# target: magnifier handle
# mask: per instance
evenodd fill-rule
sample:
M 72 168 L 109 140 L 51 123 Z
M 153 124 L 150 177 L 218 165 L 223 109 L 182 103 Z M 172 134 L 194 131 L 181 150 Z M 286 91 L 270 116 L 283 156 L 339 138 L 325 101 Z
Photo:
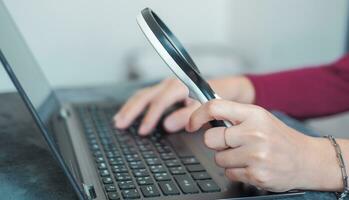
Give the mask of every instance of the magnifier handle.
M 227 127 L 227 128 L 232 126 L 232 124 L 230 122 L 221 120 L 213 120 L 209 122 L 212 127 Z

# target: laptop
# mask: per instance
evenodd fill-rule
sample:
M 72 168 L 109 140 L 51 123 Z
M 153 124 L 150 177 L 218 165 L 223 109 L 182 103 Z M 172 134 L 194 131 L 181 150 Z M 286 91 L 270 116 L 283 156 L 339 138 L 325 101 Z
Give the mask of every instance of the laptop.
M 2 1 L 0 1 L 0 60 L 40 130 L 53 156 L 73 187 L 78 199 L 98 200 L 137 199 L 237 199 L 256 199 L 271 198 L 300 195 L 304 193 L 296 191 L 284 193 L 273 193 L 261 190 L 249 185 L 228 180 L 224 175 L 224 170 L 215 165 L 212 151 L 205 148 L 202 139 L 202 133 L 192 134 L 179 133 L 175 134 L 168 134 L 159 126 L 149 137 L 142 137 L 137 134 L 138 120 L 127 130 L 116 130 L 111 124 L 111 119 L 120 107 L 116 102 L 100 102 L 73 104 L 58 102 L 54 91 L 51 87 Z

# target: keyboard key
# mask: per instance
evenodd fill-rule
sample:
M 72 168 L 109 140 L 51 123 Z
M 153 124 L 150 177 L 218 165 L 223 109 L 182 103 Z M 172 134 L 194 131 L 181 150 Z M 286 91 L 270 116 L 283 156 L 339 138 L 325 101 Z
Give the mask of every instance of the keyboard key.
M 166 170 L 164 166 L 162 165 L 152 165 L 154 166 L 150 166 L 150 168 L 151 172 L 156 173 L 166 172 Z
M 172 175 L 176 175 L 185 174 L 186 173 L 186 169 L 185 171 L 184 167 L 180 166 L 179 167 L 175 167 L 169 168 L 170 172 Z
M 120 198 L 118 194 L 119 193 L 113 192 L 109 192 L 108 195 L 108 199 L 111 200 L 119 200 Z
M 106 177 L 102 178 L 102 180 L 104 184 L 108 184 L 113 183 L 113 181 L 111 177 Z
M 103 156 L 102 151 L 96 151 L 93 153 L 95 157 L 99 157 Z
M 150 158 L 154 158 L 158 156 L 152 151 L 144 151 L 146 152 L 142 152 L 142 154 L 145 159 Z
M 94 144 L 90 145 L 90 147 L 92 151 L 96 151 L 100 150 L 100 148 L 98 144 Z
M 127 161 L 130 162 L 136 161 L 140 161 L 140 156 L 137 154 L 129 154 L 131 155 L 127 155 L 125 156 Z
M 132 169 L 144 169 L 145 168 L 144 164 L 140 161 L 136 161 L 132 162 L 129 162 L 129 167 Z
M 98 169 L 107 169 L 107 167 L 106 163 L 102 162 L 98 164 Z
M 115 173 L 119 173 L 128 172 L 128 169 L 124 166 L 126 165 L 114 165 L 116 166 L 112 166 L 112 171 Z
M 105 176 L 109 176 L 110 174 L 108 170 L 100 170 L 99 173 L 100 171 L 100 176 L 105 177 Z
M 205 170 L 202 165 L 198 164 L 194 164 L 196 165 L 189 165 L 187 166 L 187 170 L 190 172 L 198 172 L 205 171 Z
M 164 181 L 171 180 L 171 178 L 169 174 L 166 172 L 162 172 L 164 173 L 156 173 L 154 174 L 154 178 L 158 181 Z
M 171 148 L 168 146 L 157 146 L 156 148 L 159 153 L 167 153 L 171 152 Z
M 128 190 L 122 190 L 122 196 L 126 199 L 133 199 L 140 198 L 140 196 L 137 190 L 135 189 L 130 189 Z
M 160 156 L 163 160 L 169 160 L 176 159 L 176 156 L 171 152 L 167 153 L 161 153 Z
M 104 162 L 106 160 L 102 157 L 96 157 L 96 162 L 99 163 Z
M 152 181 L 151 177 L 147 176 L 149 177 L 137 177 L 136 179 L 138 184 L 141 185 L 146 185 L 153 184 L 153 179 Z
M 120 157 L 120 155 L 114 152 L 107 152 L 106 154 L 107 158 L 113 158 Z
M 130 175 L 127 173 L 115 173 L 114 175 L 116 180 L 119 181 L 124 181 L 131 180 L 132 179 Z
M 211 178 L 207 172 L 195 172 L 190 174 L 192 175 L 192 176 L 194 180 L 200 180 L 211 179 Z
M 106 191 L 108 192 L 112 192 L 116 191 L 116 189 L 115 185 L 111 184 L 109 184 L 105 186 Z
M 117 183 L 119 184 L 118 185 L 121 190 L 128 189 L 135 189 L 135 183 L 134 185 L 133 181 L 121 181 Z
M 152 150 L 152 146 L 148 144 L 140 144 L 138 147 L 141 152 L 149 151 Z
M 180 194 L 178 189 L 176 185 L 171 181 L 162 181 L 164 182 L 159 182 L 160 189 L 161 189 L 165 196 L 166 195 L 176 195 Z
M 149 174 L 147 170 L 145 169 L 136 169 L 134 170 L 133 171 L 133 175 L 136 177 L 142 177 L 149 176 Z
M 120 157 L 115 157 L 113 158 L 108 158 L 109 162 L 116 161 L 120 161 L 124 160 Z
M 123 148 L 122 150 L 124 155 L 128 155 L 137 153 L 137 152 L 136 148 L 132 147 L 130 148 Z
M 147 164 L 150 165 L 160 165 L 161 164 L 161 160 L 158 158 L 150 158 L 146 159 Z
M 123 165 L 124 164 L 123 160 L 115 160 L 108 162 L 111 163 L 109 164 L 113 166 L 116 165 Z
M 180 164 L 179 160 L 169 160 L 165 161 L 166 166 L 169 167 L 173 167 L 180 166 Z
M 144 196 L 144 197 L 148 198 L 146 197 L 153 197 L 160 196 L 160 194 L 158 190 L 155 185 L 147 185 L 145 186 L 141 186 L 140 188 Z
M 199 161 L 194 157 L 185 157 L 187 158 L 183 158 L 181 159 L 184 165 L 186 165 L 199 164 Z
M 176 175 L 174 177 L 177 183 L 181 189 L 183 193 L 187 194 L 198 193 L 199 191 L 196 185 L 188 175 Z
M 212 180 L 201 180 L 197 182 L 200 188 L 203 192 L 219 192 L 220 190 L 220 189 L 216 183 Z

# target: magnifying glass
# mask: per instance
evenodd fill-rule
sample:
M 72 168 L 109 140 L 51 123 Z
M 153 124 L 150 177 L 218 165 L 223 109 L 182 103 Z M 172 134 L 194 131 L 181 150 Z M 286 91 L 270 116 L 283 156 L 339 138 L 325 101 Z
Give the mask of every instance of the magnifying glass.
M 198 68 L 186 50 L 176 37 L 159 17 L 149 8 L 144 8 L 137 17 L 138 24 L 144 34 L 160 56 L 175 75 L 186 85 L 189 90 L 189 96 L 192 98 L 197 100 L 203 104 L 213 99 L 218 99 L 220 98 L 213 90 L 202 76 Z M 215 127 L 222 126 L 229 127 L 232 125 L 229 121 L 214 120 L 209 123 Z

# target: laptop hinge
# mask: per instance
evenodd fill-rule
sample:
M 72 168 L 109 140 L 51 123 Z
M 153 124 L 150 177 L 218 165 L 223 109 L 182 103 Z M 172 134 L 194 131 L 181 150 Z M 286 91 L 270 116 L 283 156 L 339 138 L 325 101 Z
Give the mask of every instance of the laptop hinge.
M 84 191 L 86 195 L 89 200 L 93 200 L 93 199 L 97 198 L 97 196 L 93 185 L 88 185 L 83 183 L 83 185 Z

